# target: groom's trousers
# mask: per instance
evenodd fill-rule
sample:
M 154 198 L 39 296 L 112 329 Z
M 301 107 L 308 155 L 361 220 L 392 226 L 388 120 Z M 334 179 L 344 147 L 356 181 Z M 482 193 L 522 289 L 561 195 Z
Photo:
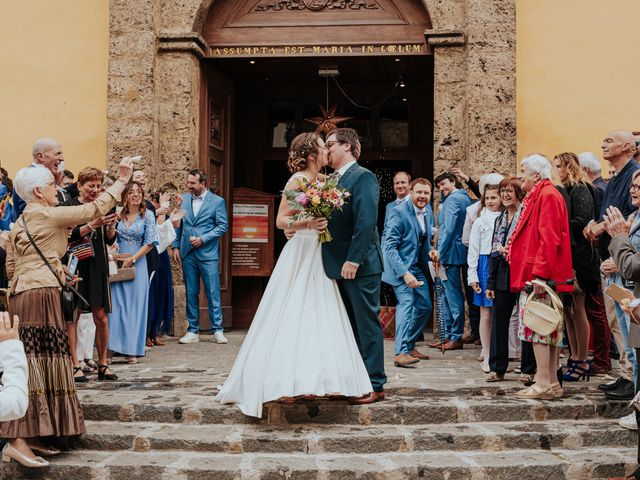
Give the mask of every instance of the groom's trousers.
M 379 321 L 380 301 L 380 290 L 381 274 L 361 276 L 351 280 L 338 279 L 337 283 L 350 320 L 356 341 L 372 384 L 373 390 L 380 393 L 387 379 L 384 369 L 384 353 L 382 328 Z

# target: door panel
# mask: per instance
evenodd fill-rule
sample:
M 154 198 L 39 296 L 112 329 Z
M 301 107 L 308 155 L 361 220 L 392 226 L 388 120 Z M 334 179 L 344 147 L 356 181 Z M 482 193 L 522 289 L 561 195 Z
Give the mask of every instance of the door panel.
M 220 240 L 220 277 L 221 299 L 224 328 L 232 325 L 231 266 L 230 250 L 231 232 L 231 195 L 233 156 L 233 120 L 234 98 L 235 91 L 233 81 L 213 67 L 205 65 L 202 72 L 203 78 L 201 96 L 201 114 L 200 157 L 199 162 L 200 168 L 206 172 L 209 186 L 215 193 L 225 199 L 229 224 L 229 230 Z M 210 327 L 207 302 L 203 289 L 201 289 L 200 300 L 200 330 L 208 331 Z

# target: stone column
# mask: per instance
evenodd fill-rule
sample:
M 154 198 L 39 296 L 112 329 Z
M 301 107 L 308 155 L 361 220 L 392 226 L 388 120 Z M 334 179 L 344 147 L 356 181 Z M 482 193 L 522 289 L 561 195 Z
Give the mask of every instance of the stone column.
M 154 158 L 152 182 L 157 187 L 169 182 L 178 187 L 179 191 L 183 191 L 188 171 L 199 166 L 200 87 L 201 83 L 200 66 L 200 59 L 204 57 L 206 46 L 200 35 L 193 33 L 185 34 L 160 34 L 155 79 L 156 90 L 157 126 L 156 139 L 157 149 Z M 185 292 L 181 269 L 174 265 L 174 336 L 181 336 L 186 333 L 187 325 L 185 317 Z
M 464 36 L 461 32 L 453 30 L 427 30 L 425 35 L 434 55 L 434 172 L 435 176 L 455 165 L 466 168 L 466 66 L 467 59 Z

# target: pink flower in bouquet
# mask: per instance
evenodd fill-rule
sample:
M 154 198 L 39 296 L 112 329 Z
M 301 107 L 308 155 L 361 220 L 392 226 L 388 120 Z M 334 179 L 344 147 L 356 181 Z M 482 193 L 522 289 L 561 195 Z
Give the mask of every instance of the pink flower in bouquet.
M 317 189 L 313 188 L 311 188 L 305 192 L 306 196 L 310 198 L 315 196 L 319 194 L 318 193 Z
M 308 197 L 303 193 L 301 193 L 295 197 L 295 201 L 301 205 L 304 206 L 308 203 Z

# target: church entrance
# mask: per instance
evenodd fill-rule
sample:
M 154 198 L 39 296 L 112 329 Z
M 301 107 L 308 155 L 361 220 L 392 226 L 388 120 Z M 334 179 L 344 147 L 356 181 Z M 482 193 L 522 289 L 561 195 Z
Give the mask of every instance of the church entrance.
M 400 170 L 431 179 L 433 172 L 433 58 L 424 39 L 424 29 L 429 26 L 428 16 L 419 2 L 292 2 L 228 2 L 221 0 L 213 5 L 203 33 L 210 46 L 210 57 L 202 60 L 201 147 L 200 164 L 207 169 L 212 183 L 229 204 L 231 230 L 234 192 L 243 187 L 275 196 L 275 212 L 280 202 L 280 193 L 290 175 L 286 167 L 288 145 L 298 133 L 315 130 L 318 118 L 332 116 L 339 126 L 354 128 L 359 132 L 363 148 L 360 163 L 374 172 L 380 181 L 379 229 L 382 234 L 385 204 L 395 198 L 392 186 L 392 175 Z M 234 276 L 232 265 L 232 231 L 224 237 L 221 264 L 221 285 L 225 326 L 244 328 L 250 324 L 269 277 L 267 271 L 260 275 Z M 287 241 L 281 231 L 275 230 L 270 240 L 276 259 Z M 206 308 L 202 308 L 203 328 L 207 328 Z M 269 228 L 276 228 L 272 217 Z

